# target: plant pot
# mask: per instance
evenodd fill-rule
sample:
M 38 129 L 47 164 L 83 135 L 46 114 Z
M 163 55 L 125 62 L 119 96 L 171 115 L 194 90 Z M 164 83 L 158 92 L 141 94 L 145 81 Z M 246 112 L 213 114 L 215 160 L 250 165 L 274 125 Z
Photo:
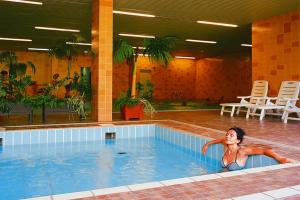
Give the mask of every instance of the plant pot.
M 37 90 L 38 86 L 35 82 L 34 84 L 28 85 L 25 89 L 26 94 L 29 96 L 33 96 L 37 94 Z
M 126 105 L 121 108 L 121 110 L 122 118 L 126 120 L 135 119 L 143 119 L 144 115 L 143 106 L 142 104 L 136 104 L 138 105 L 130 106 Z

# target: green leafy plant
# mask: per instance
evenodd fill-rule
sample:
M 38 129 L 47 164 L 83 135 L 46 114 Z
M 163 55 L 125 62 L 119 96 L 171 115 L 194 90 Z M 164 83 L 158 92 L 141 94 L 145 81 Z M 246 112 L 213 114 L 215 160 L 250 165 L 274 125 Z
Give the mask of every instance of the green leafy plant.
M 142 83 L 138 82 L 136 86 L 138 92 L 138 96 L 141 98 L 146 99 L 149 101 L 152 101 L 153 95 L 153 87 L 154 87 L 150 80 L 147 80 L 144 86 Z
M 73 110 L 79 115 L 80 119 L 86 119 L 87 113 L 85 111 L 85 105 L 84 98 L 84 94 L 82 95 L 78 95 L 67 98 L 66 101 L 69 108 Z
M 35 72 L 35 66 L 32 62 L 28 61 L 25 63 L 19 62 L 15 53 L 11 51 L 0 52 L 0 63 L 3 63 L 5 68 L 6 67 L 7 67 L 9 71 L 9 76 L 21 77 L 25 75 L 27 70 L 28 65 L 32 70 L 34 74 Z
M 138 91 L 144 90 L 144 86 L 140 84 L 136 84 L 136 62 L 139 55 L 139 48 L 134 49 L 127 41 L 121 39 L 114 42 L 114 48 L 113 57 L 115 63 L 121 63 L 127 61 L 128 64 L 132 65 L 132 75 L 131 88 L 127 94 L 121 94 L 119 98 L 115 102 L 116 106 L 120 108 L 125 105 L 132 106 L 136 105 L 140 103 L 144 104 L 144 112 L 151 112 L 151 117 L 155 110 L 149 101 L 145 97 L 149 98 L 150 96 L 152 99 L 153 91 L 153 85 L 148 83 L 150 89 L 148 94 L 141 93 L 138 95 L 136 95 L 136 89 L 140 90 Z M 176 37 L 166 37 L 158 38 L 160 37 L 152 39 L 145 39 L 144 44 L 145 48 L 142 53 L 147 54 L 151 62 L 157 62 L 166 68 L 173 58 L 170 52 L 174 48 Z
M 140 99 L 138 98 L 131 98 L 130 94 L 130 90 L 128 90 L 127 93 L 121 93 L 119 97 L 114 101 L 115 106 L 120 109 L 121 108 L 126 105 L 130 106 L 131 107 L 136 105 L 140 103 Z
M 167 37 L 159 37 L 151 39 L 145 39 L 144 44 L 145 48 L 142 53 L 145 55 L 147 54 L 151 62 L 157 62 L 161 64 L 166 68 L 173 58 L 170 52 L 171 52 L 175 45 L 176 37 L 165 36 Z M 136 62 L 139 55 L 139 48 L 135 49 L 125 40 L 120 39 L 114 42 L 114 48 L 113 57 L 115 63 L 121 63 L 126 61 L 132 65 L 132 76 L 131 97 L 134 98 L 136 97 Z
M 74 34 L 73 36 L 64 40 L 62 40 L 56 43 L 56 45 L 52 48 L 50 49 L 49 54 L 50 56 L 54 56 L 59 59 L 66 59 L 68 63 L 67 72 L 67 79 L 71 78 L 70 77 L 70 74 L 72 63 L 77 56 L 82 55 L 89 55 L 94 56 L 94 54 L 91 50 L 87 50 L 80 47 L 77 43 L 80 43 L 85 42 L 85 39 L 81 36 L 78 34 Z

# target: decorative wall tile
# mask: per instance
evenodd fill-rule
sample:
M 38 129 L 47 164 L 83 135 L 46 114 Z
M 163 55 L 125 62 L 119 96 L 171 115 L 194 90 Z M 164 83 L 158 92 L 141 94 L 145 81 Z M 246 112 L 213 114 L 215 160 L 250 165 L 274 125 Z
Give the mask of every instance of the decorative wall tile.
M 255 22 L 252 25 L 252 30 L 260 30 L 252 33 L 252 44 L 265 44 L 264 52 L 259 51 L 257 48 L 252 48 L 252 81 L 262 79 L 269 81 L 269 95 L 277 96 L 280 86 L 282 81 L 294 80 L 299 81 L 300 71 L 300 63 L 299 59 L 300 51 L 299 45 L 300 27 L 299 19 L 300 11 L 294 11 L 289 13 L 273 17 L 268 19 Z M 267 59 L 270 57 L 276 57 L 276 59 Z

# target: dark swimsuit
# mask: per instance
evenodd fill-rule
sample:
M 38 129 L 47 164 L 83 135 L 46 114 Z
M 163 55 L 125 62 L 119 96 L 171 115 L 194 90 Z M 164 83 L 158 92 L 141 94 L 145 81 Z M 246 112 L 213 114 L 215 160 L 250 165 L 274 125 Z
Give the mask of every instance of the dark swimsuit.
M 224 154 L 222 158 L 222 160 L 221 164 L 223 168 L 227 168 L 229 171 L 240 170 L 244 168 L 246 166 L 238 166 L 240 165 L 236 162 L 237 158 L 238 151 L 237 151 L 235 159 L 235 161 L 230 163 L 226 165 L 225 166 L 224 161 L 223 159 L 226 152 Z

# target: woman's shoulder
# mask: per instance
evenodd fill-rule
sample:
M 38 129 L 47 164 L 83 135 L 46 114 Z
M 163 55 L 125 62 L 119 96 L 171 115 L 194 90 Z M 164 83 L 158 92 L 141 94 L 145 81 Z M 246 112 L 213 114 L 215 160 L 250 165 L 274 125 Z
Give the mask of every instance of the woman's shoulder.
M 245 146 L 241 146 L 239 149 L 239 154 L 248 154 L 250 150 L 251 151 L 253 148 L 254 147 L 247 145 L 243 145 Z

